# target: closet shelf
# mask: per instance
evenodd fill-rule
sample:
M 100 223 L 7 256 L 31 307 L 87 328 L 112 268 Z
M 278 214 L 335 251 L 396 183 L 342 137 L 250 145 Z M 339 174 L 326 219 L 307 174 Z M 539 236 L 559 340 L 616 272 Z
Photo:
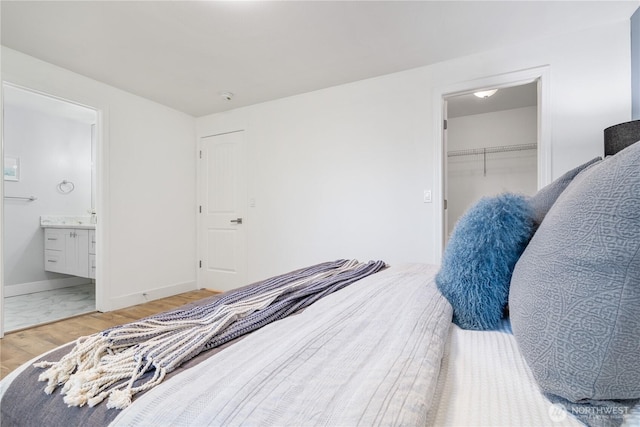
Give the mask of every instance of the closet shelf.
M 470 155 L 485 155 L 490 153 L 494 153 L 514 151 L 534 150 L 537 149 L 537 143 L 531 143 L 527 144 L 523 144 L 502 146 L 487 147 L 472 149 L 468 149 L 451 151 L 447 152 L 447 157 L 463 156 Z

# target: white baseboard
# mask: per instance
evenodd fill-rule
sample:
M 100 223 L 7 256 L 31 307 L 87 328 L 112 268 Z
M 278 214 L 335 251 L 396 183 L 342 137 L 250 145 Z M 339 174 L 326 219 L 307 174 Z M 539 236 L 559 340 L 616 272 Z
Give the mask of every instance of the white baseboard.
M 176 284 L 160 288 L 152 289 L 141 292 L 121 296 L 109 299 L 109 304 L 108 311 L 124 308 L 139 304 L 144 303 L 163 298 L 198 289 L 195 281 L 191 281 L 183 283 Z
M 53 279 L 19 284 L 5 285 L 3 291 L 4 297 L 9 297 L 44 291 L 52 290 L 84 284 L 91 283 L 92 280 L 84 277 L 69 277 L 67 278 Z

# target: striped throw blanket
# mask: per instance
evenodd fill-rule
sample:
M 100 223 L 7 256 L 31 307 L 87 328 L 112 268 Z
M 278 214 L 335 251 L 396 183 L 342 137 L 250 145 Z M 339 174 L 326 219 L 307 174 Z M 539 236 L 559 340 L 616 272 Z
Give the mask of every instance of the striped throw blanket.
M 363 263 L 353 260 L 339 260 L 320 264 L 266 280 L 253 286 L 232 291 L 209 304 L 188 309 L 168 312 L 109 329 L 101 333 L 78 339 L 73 350 L 57 362 L 40 362 L 34 366 L 48 369 L 39 376 L 39 381 L 49 381 L 44 391 L 50 395 L 58 386 L 63 385 L 64 402 L 70 406 L 96 405 L 108 398 L 107 407 L 121 409 L 130 405 L 135 394 L 152 388 L 162 382 L 166 374 L 203 351 L 215 347 L 306 307 L 321 298 L 371 274 L 378 272 L 386 266 L 382 261 Z M 153 375 L 142 377 L 152 370 Z

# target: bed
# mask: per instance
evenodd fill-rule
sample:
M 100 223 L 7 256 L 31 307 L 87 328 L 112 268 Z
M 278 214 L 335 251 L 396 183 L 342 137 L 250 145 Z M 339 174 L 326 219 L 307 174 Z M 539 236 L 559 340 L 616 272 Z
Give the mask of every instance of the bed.
M 310 302 L 269 308 L 300 288 L 298 276 L 285 283 L 296 283 L 269 300 L 256 296 L 262 305 L 225 316 L 225 327 L 207 338 L 205 345 L 149 388 L 133 395 L 131 401 L 116 407 L 105 400 L 68 408 L 55 383 L 51 396 L 42 391 L 47 384 L 37 380 L 46 368 L 35 368 L 32 363 L 43 360 L 56 361 L 76 350 L 73 343 L 50 352 L 14 371 L 0 383 L 2 426 L 151 426 L 178 425 L 351 426 L 390 425 L 619 426 L 640 425 L 640 219 L 640 144 L 636 144 L 605 160 L 588 162 L 567 174 L 533 198 L 497 197 L 479 204 L 459 221 L 440 265 L 367 263 L 344 260 L 319 264 L 306 269 L 337 267 L 349 272 L 348 283 L 315 286 L 319 293 L 303 291 Z M 245 299 L 224 294 L 188 305 L 178 313 L 202 311 L 204 307 L 221 307 L 224 299 L 246 308 Z M 270 279 L 242 288 L 243 295 L 263 295 L 254 290 L 276 282 Z M 569 228 L 587 209 L 598 217 L 578 222 L 576 231 Z M 264 312 L 255 328 L 244 323 L 249 316 Z M 153 369 L 131 385 L 134 389 L 152 376 Z M 351 274 L 352 269 L 369 268 L 370 275 Z M 589 203 L 575 202 L 586 190 Z M 593 198 L 605 193 L 605 203 Z M 601 363 L 596 367 L 585 367 L 584 363 Z M 504 230 L 525 227 L 516 233 Z M 142 357 L 136 371 L 146 363 Z

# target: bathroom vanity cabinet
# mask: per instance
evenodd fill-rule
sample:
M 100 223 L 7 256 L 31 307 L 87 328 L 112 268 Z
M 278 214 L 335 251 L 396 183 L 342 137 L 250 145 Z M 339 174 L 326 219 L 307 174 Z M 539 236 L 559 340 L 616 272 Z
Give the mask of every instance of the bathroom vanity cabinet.
M 45 270 L 48 271 L 89 278 L 95 278 L 95 230 L 75 228 L 52 228 L 48 227 L 44 228 Z M 90 253 L 90 248 L 93 248 L 93 254 Z

